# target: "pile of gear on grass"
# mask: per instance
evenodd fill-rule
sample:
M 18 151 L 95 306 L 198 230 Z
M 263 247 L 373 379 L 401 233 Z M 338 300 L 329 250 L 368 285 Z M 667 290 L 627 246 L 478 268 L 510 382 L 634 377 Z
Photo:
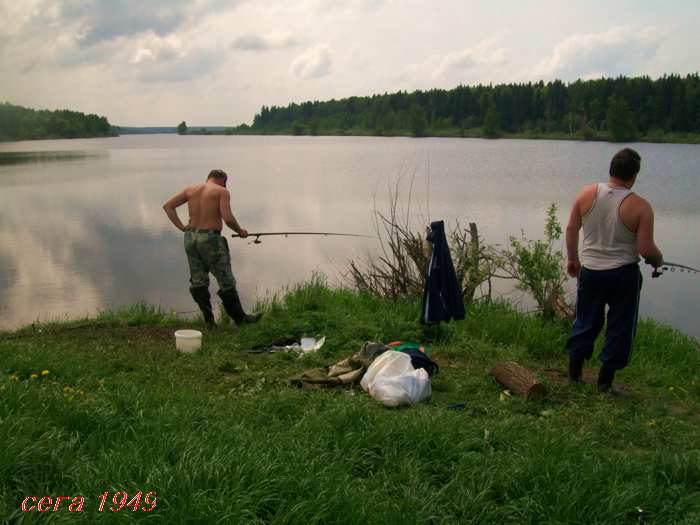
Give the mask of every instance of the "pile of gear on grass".
M 363 345 L 362 349 L 351 356 L 327 367 L 307 370 L 291 379 L 292 384 L 305 388 L 337 387 L 359 383 L 364 390 L 387 407 L 395 407 L 416 404 L 431 396 L 431 387 L 430 378 L 438 372 L 438 366 L 430 357 L 430 346 L 398 341 L 387 344 L 368 342 Z
M 291 379 L 292 384 L 305 388 L 338 387 L 360 383 L 364 390 L 387 407 L 395 407 L 416 404 L 431 396 L 430 378 L 438 372 L 439 367 L 431 358 L 431 346 L 418 343 L 397 341 L 386 344 L 375 342 L 368 342 L 355 354 L 329 366 L 307 370 Z M 456 319 L 463 319 L 465 315 L 464 304 L 447 243 L 443 221 L 432 222 L 427 239 L 432 245 L 432 254 L 427 268 L 420 323 L 432 325 Z M 280 341 L 270 346 L 252 348 L 250 353 L 288 351 L 301 355 L 318 350 L 324 341 L 305 341 L 300 345 L 293 341 Z
M 431 396 L 431 377 L 438 373 L 439 367 L 431 358 L 431 345 L 401 341 L 387 343 L 367 342 L 353 355 L 326 367 L 309 369 L 291 378 L 291 383 L 302 388 L 334 388 L 360 384 L 363 390 L 387 407 L 412 406 Z M 420 320 L 422 324 L 440 327 L 438 323 L 464 319 L 465 311 L 463 299 L 445 235 L 443 221 L 432 222 L 427 238 L 432 246 L 432 253 L 427 268 Z M 497 364 L 491 372 L 494 378 L 511 392 L 523 395 L 531 399 L 541 399 L 545 393 L 544 385 L 525 369 L 513 362 Z M 251 348 L 250 353 L 290 352 L 302 356 L 319 350 L 326 341 L 324 337 L 317 341 L 312 338 L 302 338 L 300 343 L 293 339 L 281 339 L 270 344 Z M 463 408 L 462 404 L 454 404 L 449 408 Z
M 328 367 L 308 370 L 292 378 L 292 383 L 303 388 L 335 387 L 360 383 L 363 390 L 387 407 L 410 406 L 418 403 L 431 396 L 430 378 L 439 371 L 439 367 L 431 358 L 431 346 L 414 343 L 397 341 L 387 344 L 368 342 L 354 355 Z M 420 320 L 422 324 L 439 326 L 440 322 L 465 319 L 465 311 L 463 298 L 455 271 L 445 233 L 443 220 L 432 223 L 426 240 L 432 245 L 432 252 L 427 268 Z M 525 396 L 529 399 L 541 399 L 546 393 L 544 385 L 528 371 L 515 362 L 497 364 L 491 371 L 492 376 L 510 392 Z M 450 405 L 450 408 L 463 408 L 461 403 Z

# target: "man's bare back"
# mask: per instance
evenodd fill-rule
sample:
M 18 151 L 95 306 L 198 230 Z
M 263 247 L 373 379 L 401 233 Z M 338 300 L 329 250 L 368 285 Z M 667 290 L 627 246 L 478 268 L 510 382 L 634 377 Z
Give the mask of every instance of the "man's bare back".
M 164 204 L 163 208 L 173 224 L 183 232 L 187 228 L 221 230 L 224 222 L 232 229 L 242 237 L 246 237 L 248 233 L 245 229 L 241 228 L 233 215 L 230 205 L 230 193 L 225 187 L 226 179 L 220 179 L 210 178 L 204 183 L 186 188 L 175 195 Z M 188 204 L 189 220 L 186 226 L 182 223 L 175 209 L 186 202 Z
M 189 221 L 188 226 L 192 228 L 203 229 L 222 229 L 222 221 L 221 206 L 222 192 L 229 192 L 225 189 L 213 183 L 202 183 L 195 186 L 189 187 L 184 190 L 187 201 L 189 214 Z

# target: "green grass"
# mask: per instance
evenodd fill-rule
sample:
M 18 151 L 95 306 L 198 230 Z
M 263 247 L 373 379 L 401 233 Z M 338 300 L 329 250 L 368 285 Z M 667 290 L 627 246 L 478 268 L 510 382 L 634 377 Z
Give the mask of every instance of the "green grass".
M 227 326 L 205 335 L 202 352 L 192 355 L 176 353 L 172 332 L 176 328 L 202 326 L 143 305 L 80 321 L 37 325 L 0 336 L 0 518 L 8 522 L 94 523 L 154 520 L 166 523 L 486 523 L 502 524 L 555 523 L 700 523 L 700 432 L 698 426 L 700 354 L 691 339 L 650 321 L 641 322 L 632 364 L 618 376 L 632 393 L 624 397 L 597 394 L 592 386 L 572 387 L 547 378 L 544 368 L 564 369 L 567 327 L 519 314 L 506 304 L 483 304 L 469 308 L 467 320 L 425 331 L 417 322 L 418 304 L 392 304 L 343 290 L 329 290 L 318 280 L 293 289 L 281 299 L 269 301 L 261 323 L 239 328 Z M 288 378 L 302 370 L 332 363 L 356 351 L 366 340 L 388 341 L 397 339 L 430 341 L 441 370 L 432 380 L 432 399 L 409 409 L 385 409 L 357 387 L 344 390 L 300 390 L 289 386 Z M 492 365 L 504 359 L 516 359 L 543 377 L 550 392 L 542 403 L 505 395 L 487 373 Z M 299 359 L 291 354 L 248 354 L 245 349 L 285 336 L 326 335 L 328 340 L 318 354 Z M 158 504 L 152 513 L 96 512 L 101 492 L 155 490 Z M 23 514 L 19 505 L 28 496 L 84 495 L 84 511 Z M 465 410 L 446 409 L 454 402 L 465 402 Z

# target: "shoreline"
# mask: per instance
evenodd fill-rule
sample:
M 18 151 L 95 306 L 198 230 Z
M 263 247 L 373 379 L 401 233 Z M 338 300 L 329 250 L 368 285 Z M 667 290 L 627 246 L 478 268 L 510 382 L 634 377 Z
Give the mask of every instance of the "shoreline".
M 448 132 L 428 134 L 417 137 L 409 133 L 385 133 L 379 134 L 371 132 L 321 132 L 314 134 L 303 133 L 297 134 L 287 131 L 234 131 L 230 132 L 149 133 L 126 133 L 102 136 L 78 137 L 54 137 L 7 139 L 0 139 L 0 145 L 15 142 L 43 141 L 50 140 L 74 140 L 115 138 L 134 135 L 146 136 L 155 135 L 206 136 L 261 136 L 318 137 L 360 137 L 425 139 L 432 138 L 452 138 L 497 140 L 501 139 L 514 140 L 587 142 L 606 142 L 616 144 L 645 143 L 658 144 L 678 144 L 695 145 L 700 144 L 700 135 L 692 135 L 684 137 L 639 137 L 633 140 L 625 141 L 614 141 L 606 137 L 596 137 L 586 138 L 581 136 L 555 133 L 529 134 L 514 134 L 504 133 L 496 137 L 488 137 L 482 134 L 474 133 L 454 133 Z
M 204 133 L 190 132 L 179 135 L 208 136 L 281 136 L 312 137 L 316 136 L 339 137 L 365 137 L 388 138 L 413 138 L 417 139 L 434 138 L 456 138 L 494 140 L 504 139 L 511 140 L 542 140 L 584 142 L 605 142 L 621 144 L 628 143 L 690 144 L 700 144 L 700 135 L 685 137 L 641 137 L 628 141 L 614 141 L 606 137 L 599 137 L 585 138 L 581 136 L 555 133 L 547 134 L 511 134 L 505 133 L 496 137 L 488 137 L 482 134 L 472 133 L 452 133 L 448 132 L 442 133 L 427 134 L 417 137 L 409 133 L 385 133 L 379 134 L 371 132 L 319 132 L 315 134 L 297 134 L 287 131 L 235 131 L 227 133 L 211 132 Z
M 73 317 L 69 315 L 59 316 L 55 318 L 38 319 L 13 326 L 0 327 L 0 339 L 4 338 L 9 339 L 28 336 L 34 334 L 38 335 L 45 331 L 60 330 L 68 330 L 87 327 L 98 327 L 109 324 L 115 321 L 131 323 L 130 317 L 139 318 L 138 323 L 174 325 L 178 323 L 185 325 L 200 324 L 200 313 L 196 310 L 179 313 L 173 309 L 144 302 L 137 302 L 130 305 L 99 310 L 85 315 L 77 315 Z M 639 322 L 649 325 L 654 325 L 657 329 L 675 334 L 692 342 L 700 354 L 700 338 L 674 327 L 666 322 L 657 320 L 651 317 L 645 317 L 639 316 Z M 566 323 L 561 319 L 546 321 L 542 320 L 528 311 L 521 311 L 516 304 L 503 296 L 492 299 L 491 304 L 496 304 L 508 309 L 514 317 L 545 323 Z M 328 286 L 327 289 L 331 294 L 344 292 L 356 296 L 360 296 L 364 294 L 353 289 L 346 290 Z M 302 289 L 311 285 L 305 281 L 295 286 Z M 143 311 L 148 313 L 142 319 Z

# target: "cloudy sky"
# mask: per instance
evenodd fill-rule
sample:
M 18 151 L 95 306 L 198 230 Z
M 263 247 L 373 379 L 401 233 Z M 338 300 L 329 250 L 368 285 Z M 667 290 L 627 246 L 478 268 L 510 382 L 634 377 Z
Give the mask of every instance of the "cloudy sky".
M 0 100 L 37 108 L 68 108 L 107 116 L 114 125 L 175 125 L 184 119 L 191 125 L 229 125 L 250 122 L 261 106 L 435 87 L 450 88 L 460 84 L 515 82 L 558 78 L 567 80 L 624 74 L 658 76 L 668 72 L 684 74 L 700 70 L 700 40 L 696 24 L 700 16 L 700 3 L 696 0 L 581 0 L 553 1 L 500 0 L 484 1 L 456 0 L 0 0 Z

